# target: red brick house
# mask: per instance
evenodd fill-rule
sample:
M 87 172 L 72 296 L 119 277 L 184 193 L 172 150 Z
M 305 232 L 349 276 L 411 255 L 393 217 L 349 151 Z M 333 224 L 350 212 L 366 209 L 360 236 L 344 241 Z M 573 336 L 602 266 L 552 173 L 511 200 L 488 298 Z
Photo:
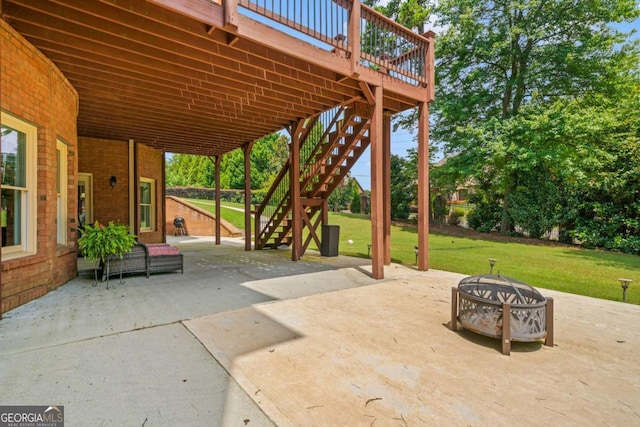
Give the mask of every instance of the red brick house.
M 78 137 L 76 126 L 79 100 L 77 91 L 53 63 L 2 19 L 0 26 L 2 33 L 2 119 L 2 313 L 40 296 L 74 278 L 77 273 L 77 226 L 83 212 L 87 222 L 98 220 L 104 223 L 110 221 L 139 225 L 131 229 L 144 243 L 162 242 L 164 222 L 162 205 L 157 203 L 163 200 L 164 157 L 162 151 L 128 141 L 107 140 Z M 148 191 L 147 217 L 142 222 L 137 219 L 143 190 Z
M 250 194 L 249 156 L 254 140 L 286 128 L 291 137 L 289 161 L 257 211 L 255 250 L 284 243 L 292 245 L 292 260 L 298 261 L 326 218 L 326 199 L 366 148 L 371 147 L 372 277 L 383 278 L 385 264 L 390 264 L 390 177 L 391 115 L 417 107 L 419 111 L 418 154 L 419 160 L 418 267 L 428 269 L 428 103 L 433 100 L 433 33 L 417 34 L 384 17 L 357 0 L 325 0 L 305 16 L 291 12 L 310 5 L 304 0 L 284 0 L 285 6 L 270 11 L 268 3 L 252 0 L 106 0 L 97 2 L 78 0 L 0 0 L 0 99 L 2 134 L 2 211 L 2 251 L 0 257 L 0 314 L 62 285 L 76 275 L 78 221 L 116 221 L 127 225 L 144 242 L 163 242 L 166 235 L 164 212 L 164 152 L 206 155 L 218 164 L 221 156 L 240 147 L 245 152 L 245 194 Z M 245 233 L 251 234 L 250 199 L 245 199 Z M 245 250 L 252 250 L 252 239 L 245 239 Z

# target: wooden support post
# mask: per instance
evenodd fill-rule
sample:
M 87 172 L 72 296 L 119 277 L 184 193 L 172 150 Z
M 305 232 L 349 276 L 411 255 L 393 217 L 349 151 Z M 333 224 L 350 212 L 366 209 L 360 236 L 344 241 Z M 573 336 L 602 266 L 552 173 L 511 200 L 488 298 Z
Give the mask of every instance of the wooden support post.
M 371 168 L 371 219 L 372 267 L 372 276 L 375 280 L 384 278 L 384 196 L 383 185 L 384 177 L 383 166 L 384 162 L 383 153 L 383 102 L 383 88 L 377 86 L 372 88 L 375 99 L 374 109 L 371 121 L 370 132 Z
M 452 287 L 452 295 L 451 316 L 450 329 L 453 331 L 457 331 L 457 326 L 458 304 L 458 291 L 457 287 Z
M 349 17 L 347 41 L 348 41 L 348 47 L 350 54 L 350 70 L 352 75 L 358 75 L 358 69 L 360 61 L 361 52 L 360 47 L 361 42 L 360 38 L 361 26 L 361 0 L 353 0 L 351 3 L 351 9 Z
M 166 152 L 163 151 L 162 154 L 161 166 L 162 170 L 161 175 L 161 194 L 162 196 L 160 206 L 161 212 L 160 216 L 156 211 L 156 218 L 160 217 L 162 220 L 161 233 L 162 231 L 163 242 L 166 242 L 166 234 L 167 230 L 166 223 L 166 218 L 165 216 L 167 211 L 166 208 Z
M 224 6 L 224 25 L 226 29 L 233 30 L 237 30 L 238 26 L 238 1 L 232 1 L 226 0 L 228 1 L 224 1 L 223 8 Z
M 132 176 L 130 180 L 130 193 L 132 196 L 130 203 L 133 211 L 133 224 L 130 224 L 131 233 L 139 237 L 140 233 L 140 179 L 139 158 L 140 160 L 139 151 L 139 144 L 132 140 L 129 140 L 129 144 L 132 145 L 133 150 L 132 171 L 131 169 Z
M 510 304 L 506 303 L 502 303 L 502 316 L 503 320 L 502 325 L 502 353 L 505 355 L 510 355 L 511 347 L 511 336 L 510 332 L 511 318 Z
M 300 136 L 304 120 L 300 120 L 294 129 L 290 146 L 290 179 L 289 181 L 290 187 L 292 222 L 292 252 L 291 257 L 292 261 L 300 261 L 302 250 L 302 221 L 301 212 L 300 189 Z
M 221 155 L 216 155 L 218 156 L 214 156 L 215 178 L 215 204 L 216 228 L 215 233 L 216 237 L 215 241 L 215 245 L 221 245 L 221 194 L 220 173 Z
M 429 114 L 428 105 L 425 101 L 419 104 L 418 111 L 419 118 L 418 125 L 418 263 L 418 271 L 425 271 L 429 269 L 428 258 L 429 218 L 429 207 L 430 203 L 429 196 Z
M 546 332 L 545 345 L 550 347 L 554 347 L 554 302 L 553 298 L 548 297 L 550 298 L 546 298 L 545 319 L 546 317 Z
M 391 154 L 391 115 L 388 111 L 383 114 L 383 194 L 384 216 L 383 221 L 384 233 L 383 237 L 384 245 L 384 265 L 391 265 L 391 196 L 390 192 L 391 170 L 390 164 Z
M 434 55 L 435 47 L 434 39 L 436 34 L 432 31 L 429 31 L 423 35 L 429 40 L 427 54 L 425 60 L 425 71 L 427 78 L 428 98 L 427 102 L 433 101 L 435 97 L 435 53 Z
M 321 211 L 322 219 L 322 223 L 323 225 L 328 224 L 328 214 L 329 210 L 328 205 L 328 199 L 323 199 L 322 206 L 322 213 Z
M 244 175 L 245 180 L 244 185 L 244 195 L 245 233 L 245 251 L 251 251 L 251 183 L 250 176 L 251 178 L 250 163 L 250 154 L 254 141 L 247 143 L 243 146 L 244 160 Z

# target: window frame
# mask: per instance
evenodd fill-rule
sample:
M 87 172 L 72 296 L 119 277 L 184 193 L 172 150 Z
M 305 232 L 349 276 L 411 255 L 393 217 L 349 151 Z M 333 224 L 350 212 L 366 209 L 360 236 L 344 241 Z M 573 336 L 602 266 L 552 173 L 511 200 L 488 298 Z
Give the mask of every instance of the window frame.
M 68 169 L 68 145 L 59 139 L 57 139 L 56 151 L 57 155 L 57 170 L 56 185 L 57 195 L 56 204 L 57 209 L 56 219 L 57 245 L 66 245 L 68 241 L 68 229 L 67 225 L 68 211 Z
M 20 227 L 23 238 L 20 244 L 2 247 L 2 258 L 6 260 L 16 258 L 32 255 L 37 253 L 37 225 L 38 221 L 37 202 L 37 172 L 38 168 L 37 159 L 38 137 L 38 129 L 35 125 L 5 112 L 0 112 L 0 122 L 2 125 L 24 134 L 26 138 L 25 151 L 25 186 L 23 187 L 2 185 L 2 190 L 7 189 L 16 191 L 21 191 L 21 202 L 24 207 L 21 211 L 21 220 Z
M 140 179 L 140 189 L 139 187 L 140 194 L 139 201 L 140 217 L 139 222 L 140 232 L 150 232 L 155 231 L 156 223 L 155 213 L 156 211 L 156 194 L 155 196 L 156 183 L 154 179 L 142 177 Z M 143 203 L 142 198 L 142 188 L 143 184 L 148 184 L 150 192 L 150 203 Z M 142 211 L 143 207 L 149 207 L 149 225 L 144 227 L 142 223 Z

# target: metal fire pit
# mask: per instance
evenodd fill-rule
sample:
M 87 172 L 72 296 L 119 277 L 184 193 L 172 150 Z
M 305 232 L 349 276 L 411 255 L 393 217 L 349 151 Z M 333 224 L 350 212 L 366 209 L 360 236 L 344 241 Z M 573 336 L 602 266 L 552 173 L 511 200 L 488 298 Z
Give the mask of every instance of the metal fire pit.
M 452 288 L 452 309 L 451 330 L 457 330 L 457 321 L 468 330 L 491 337 L 502 339 L 502 349 L 504 354 L 510 354 L 511 341 L 531 342 L 545 339 L 545 344 L 553 347 L 553 300 L 542 296 L 536 289 L 525 283 L 509 277 L 498 275 L 469 276 L 461 280 L 456 288 Z M 509 312 L 509 317 L 503 314 Z

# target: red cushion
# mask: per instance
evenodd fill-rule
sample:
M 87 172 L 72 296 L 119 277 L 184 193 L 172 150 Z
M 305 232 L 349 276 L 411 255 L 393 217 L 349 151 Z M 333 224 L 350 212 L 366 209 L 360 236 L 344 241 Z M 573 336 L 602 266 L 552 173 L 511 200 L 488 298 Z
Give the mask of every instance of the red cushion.
M 171 246 L 167 244 L 151 244 L 147 245 L 149 256 L 170 255 L 175 255 L 179 254 L 178 248 Z

